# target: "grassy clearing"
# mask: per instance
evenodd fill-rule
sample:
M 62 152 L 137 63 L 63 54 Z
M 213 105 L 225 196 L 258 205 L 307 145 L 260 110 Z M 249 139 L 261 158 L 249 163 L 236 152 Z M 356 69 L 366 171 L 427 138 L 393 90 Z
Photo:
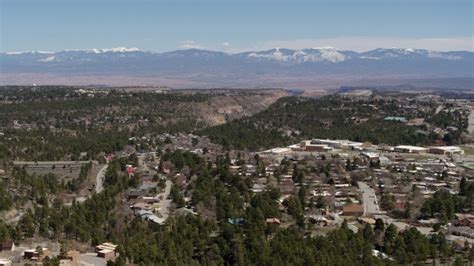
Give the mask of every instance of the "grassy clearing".
M 470 162 L 468 163 L 464 163 L 463 166 L 467 168 L 472 169 L 474 170 L 474 162 Z
M 474 147 L 463 146 L 462 148 L 464 151 L 465 155 L 474 155 Z

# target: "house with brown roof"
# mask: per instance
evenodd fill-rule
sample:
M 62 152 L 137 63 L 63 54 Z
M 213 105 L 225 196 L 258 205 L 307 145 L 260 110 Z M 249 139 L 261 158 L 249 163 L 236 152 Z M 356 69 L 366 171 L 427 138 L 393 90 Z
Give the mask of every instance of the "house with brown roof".
M 364 215 L 364 209 L 363 205 L 357 204 L 348 204 L 344 206 L 343 207 L 343 215 L 346 216 L 354 216 L 359 217 Z
M 63 256 L 61 256 L 60 264 L 62 265 L 66 265 L 77 266 L 81 265 L 80 260 L 80 252 L 76 250 L 69 250 L 71 251 L 67 251 Z
M 0 242 L 0 251 L 13 251 L 15 247 L 15 245 L 12 239 L 6 239 L 8 240 L 4 240 L 1 244 Z
M 29 260 L 41 262 L 42 261 L 47 257 L 52 258 L 53 256 L 50 250 L 46 248 L 40 248 L 40 251 L 37 247 L 37 249 L 31 249 L 25 250 L 23 254 L 23 258 Z
M 113 261 L 117 257 L 117 253 L 116 251 L 117 245 L 108 242 L 98 245 L 95 249 L 98 257 L 99 257 L 103 258 L 107 260 L 111 260 Z
M 474 228 L 474 215 L 468 214 L 456 214 L 456 220 L 454 221 L 454 225 L 457 226 L 463 226 L 467 227 Z
M 280 192 L 284 195 L 289 195 L 294 194 L 296 189 L 293 180 L 290 178 L 284 178 L 286 179 L 281 179 L 279 183 L 279 188 Z

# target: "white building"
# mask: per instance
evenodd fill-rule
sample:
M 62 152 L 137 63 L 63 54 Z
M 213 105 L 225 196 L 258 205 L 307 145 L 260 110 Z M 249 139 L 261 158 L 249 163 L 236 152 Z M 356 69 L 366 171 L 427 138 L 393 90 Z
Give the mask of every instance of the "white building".
M 363 144 L 364 143 L 350 141 L 348 140 L 338 140 L 320 139 L 313 139 L 310 144 L 317 144 L 326 145 L 329 147 L 337 149 L 361 149 Z
M 2 258 L 0 258 L 0 266 L 11 266 L 12 264 L 11 260 Z
M 405 145 L 400 145 L 398 146 L 397 146 L 393 149 L 397 152 L 408 153 L 417 153 L 417 154 L 421 153 L 425 153 L 429 150 L 426 148 L 417 146 Z

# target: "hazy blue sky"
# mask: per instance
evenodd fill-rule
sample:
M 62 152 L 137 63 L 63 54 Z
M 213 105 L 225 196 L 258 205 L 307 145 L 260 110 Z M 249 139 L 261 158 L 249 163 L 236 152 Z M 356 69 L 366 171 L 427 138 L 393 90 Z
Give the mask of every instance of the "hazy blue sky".
M 51 51 L 69 49 L 106 48 L 122 46 L 139 48 L 144 50 L 163 51 L 187 48 L 201 48 L 234 52 L 251 49 L 257 50 L 275 47 L 299 48 L 321 46 L 334 46 L 342 49 L 365 50 L 377 47 L 398 47 L 425 48 L 439 50 L 474 50 L 473 37 L 473 0 L 335 0 L 329 1 L 271 0 L 176 0 L 172 1 L 130 0 L 0 0 L 1 18 L 0 51 L 14 51 L 37 50 Z

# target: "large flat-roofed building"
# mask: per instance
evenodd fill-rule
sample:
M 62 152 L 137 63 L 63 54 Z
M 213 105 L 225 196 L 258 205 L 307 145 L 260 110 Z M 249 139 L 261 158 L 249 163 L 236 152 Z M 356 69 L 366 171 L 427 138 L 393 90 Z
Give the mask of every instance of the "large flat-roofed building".
M 363 144 L 364 143 L 350 141 L 348 140 L 339 140 L 319 139 L 314 139 L 309 143 L 312 145 L 326 145 L 329 147 L 336 149 L 361 149 Z
M 315 152 L 324 152 L 332 150 L 332 147 L 330 147 L 326 144 L 315 144 L 311 142 L 313 141 L 303 141 L 300 143 L 300 147 L 302 151 Z
M 328 145 L 326 146 L 334 148 L 338 149 L 341 148 L 341 143 L 338 141 L 326 139 L 314 139 L 310 141 L 310 144 L 315 145 Z
M 418 154 L 423 153 L 425 153 L 429 150 L 426 148 L 417 146 L 405 145 L 400 145 L 395 147 L 394 146 L 394 151 L 398 152 L 407 153 L 414 153 Z
M 438 154 L 449 155 L 457 154 L 461 155 L 464 154 L 464 150 L 459 147 L 455 146 L 437 146 L 433 147 L 430 147 L 429 152 L 434 154 Z
M 379 160 L 380 154 L 373 152 L 362 152 L 361 155 L 371 160 Z

